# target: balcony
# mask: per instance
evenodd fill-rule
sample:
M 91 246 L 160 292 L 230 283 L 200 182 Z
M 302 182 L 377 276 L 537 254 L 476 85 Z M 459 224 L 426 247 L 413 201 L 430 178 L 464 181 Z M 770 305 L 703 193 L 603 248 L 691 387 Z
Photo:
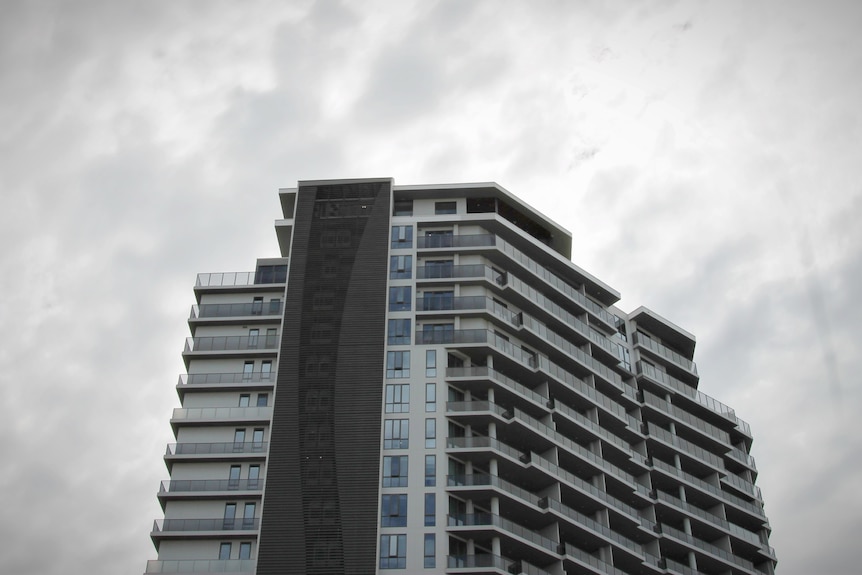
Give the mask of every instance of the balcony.
M 228 291 L 237 288 L 246 288 L 242 291 L 271 291 L 275 288 L 283 288 L 287 280 L 287 264 L 275 266 L 263 266 L 255 272 L 224 272 L 199 274 L 195 283 L 195 292 L 205 292 Z
M 680 530 L 661 523 L 659 527 L 661 533 L 682 541 L 715 558 L 719 558 L 725 562 L 753 573 L 760 573 L 755 568 L 753 563 L 719 547 L 688 534 Z
M 232 456 L 244 454 L 250 454 L 265 455 L 268 449 L 268 442 L 223 442 L 221 443 L 180 443 L 168 444 L 166 452 L 166 457 L 185 456 L 220 456 L 217 458 L 222 459 L 224 455 Z
M 657 370 L 654 366 L 638 361 L 636 367 L 638 375 L 644 375 L 653 381 L 663 385 L 672 391 L 677 392 L 737 425 L 737 429 L 750 438 L 751 437 L 750 426 L 744 421 L 736 416 L 735 411 L 728 406 L 698 390 L 694 387 L 674 378 L 666 373 Z
M 242 491 L 245 492 L 261 492 L 263 488 L 263 481 L 259 479 L 197 479 L 195 480 L 166 480 L 161 482 L 159 496 L 166 495 L 198 493 L 201 494 L 209 493 L 232 492 Z
M 752 514 L 760 520 L 766 520 L 762 505 L 749 501 L 723 490 L 719 487 L 702 479 L 657 459 L 653 459 L 653 464 L 654 468 L 685 482 L 690 485 L 699 489 L 704 492 L 712 494 L 720 502 L 733 505 Z
M 260 351 L 271 353 L 276 353 L 278 349 L 279 337 L 276 333 L 272 335 L 252 335 L 230 336 L 200 337 L 187 337 L 184 354 L 202 352 Z
M 212 532 L 218 533 L 242 531 L 241 536 L 248 536 L 259 528 L 260 518 L 237 518 L 233 519 L 221 518 L 211 518 L 199 519 L 171 519 L 155 520 L 151 534 L 152 538 L 185 535 L 191 532 L 207 533 Z M 224 535 L 216 535 L 220 537 Z
M 255 572 L 256 560 L 211 560 L 201 559 L 199 560 L 151 560 L 147 562 L 146 574 L 155 573 L 211 573 L 234 574 L 250 574 Z
M 419 236 L 417 239 L 417 249 L 424 249 L 463 248 L 482 247 L 493 247 L 497 237 L 493 234 L 484 234 L 454 235 L 436 234 L 434 235 Z
M 657 438 L 665 444 L 673 447 L 675 452 L 693 459 L 699 463 L 711 467 L 713 471 L 716 471 L 723 474 L 727 472 L 722 457 L 677 436 L 664 429 L 661 428 L 650 422 L 648 425 L 648 430 L 650 438 Z
M 759 548 L 761 544 L 760 538 L 756 533 L 749 531 L 707 511 L 683 501 L 680 499 L 662 491 L 657 491 L 657 499 L 686 512 L 691 515 L 701 519 L 709 526 L 719 526 L 727 532 L 737 538 L 749 544 Z
M 192 305 L 189 320 L 213 320 L 229 318 L 243 318 L 243 321 L 250 321 L 257 317 L 270 319 L 281 316 L 284 304 L 280 301 L 260 302 L 248 303 L 229 303 Z
M 258 423 L 262 424 L 269 423 L 272 417 L 272 407 L 202 407 L 198 408 L 174 408 L 170 423 L 175 427 L 180 425 L 189 424 L 199 425 L 203 424 L 222 425 L 237 423 Z
M 564 543 L 564 550 L 566 559 L 575 563 L 582 569 L 585 568 L 589 569 L 591 573 L 598 575 L 627 575 L 627 573 L 618 569 L 612 565 L 599 559 L 593 555 L 568 543 Z
M 516 381 L 493 369 L 485 366 L 471 366 L 473 367 L 446 368 L 446 379 L 452 379 L 465 380 L 469 379 L 484 380 L 495 383 L 508 395 L 519 401 L 527 400 L 543 412 L 547 412 L 549 399 Z
M 664 414 L 673 418 L 678 422 L 682 422 L 688 428 L 697 431 L 701 437 L 705 437 L 715 444 L 717 449 L 725 451 L 731 443 L 731 439 L 728 432 L 706 422 L 682 409 L 645 390 L 643 394 L 645 405 L 656 408 Z
M 526 553 L 535 560 L 556 560 L 560 559 L 558 551 L 560 543 L 544 536 L 537 532 L 500 516 L 489 513 L 482 512 L 469 514 L 447 514 L 447 525 L 451 531 L 462 533 L 463 536 L 480 538 L 483 533 L 488 535 L 499 534 L 508 538 L 510 544 L 518 546 L 522 553 Z
M 505 285 L 506 279 L 505 275 L 494 271 L 491 267 L 484 264 L 472 264 L 468 265 L 446 265 L 424 266 L 417 266 L 416 274 L 417 280 L 458 279 L 463 279 L 486 280 L 501 285 Z
M 485 573 L 539 575 L 552 575 L 546 571 L 522 561 L 516 561 L 500 556 L 488 554 L 479 554 L 477 555 L 453 555 L 447 556 L 447 572 L 459 573 L 463 570 L 470 573 Z
M 693 376 L 697 377 L 698 374 L 695 362 L 685 357 L 681 354 L 640 332 L 633 333 L 633 342 L 638 345 L 650 351 L 655 356 L 669 362 L 674 366 Z

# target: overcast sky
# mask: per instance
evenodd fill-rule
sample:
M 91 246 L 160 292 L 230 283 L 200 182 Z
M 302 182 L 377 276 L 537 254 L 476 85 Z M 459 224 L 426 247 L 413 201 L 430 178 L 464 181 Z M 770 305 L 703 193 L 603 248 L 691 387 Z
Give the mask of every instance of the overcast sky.
M 859 432 L 862 258 L 862 5 L 855 1 L 507 1 L 51 2 L 3 0 L 0 23 L 0 338 L 1 485 L 7 497 L 0 529 L 0 571 L 11 574 L 139 574 L 156 554 L 148 537 L 153 519 L 162 516 L 154 494 L 167 473 L 160 458 L 172 438 L 167 418 L 178 403 L 175 390 L 196 272 L 253 270 L 255 258 L 278 255 L 272 221 L 281 216 L 276 190 L 306 179 L 393 176 L 397 184 L 496 181 L 573 232 L 573 261 L 622 292 L 625 311 L 644 305 L 695 334 L 702 390 L 732 407 L 754 428 L 754 448 L 782 575 L 857 574 L 862 522 L 862 436 Z

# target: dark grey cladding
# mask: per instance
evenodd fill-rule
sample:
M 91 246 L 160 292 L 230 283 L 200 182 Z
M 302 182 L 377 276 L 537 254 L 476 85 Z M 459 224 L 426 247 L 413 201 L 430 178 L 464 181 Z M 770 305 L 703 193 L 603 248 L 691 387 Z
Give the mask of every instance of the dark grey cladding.
M 349 574 L 374 574 L 376 565 L 376 534 L 379 481 L 380 438 L 391 180 L 299 186 L 284 318 L 257 563 L 258 575 Z

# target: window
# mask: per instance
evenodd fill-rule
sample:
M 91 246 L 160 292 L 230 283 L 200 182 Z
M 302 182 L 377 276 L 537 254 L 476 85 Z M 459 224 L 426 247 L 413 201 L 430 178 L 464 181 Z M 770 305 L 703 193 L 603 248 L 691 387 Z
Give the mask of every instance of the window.
M 435 215 L 456 214 L 456 201 L 447 201 L 445 202 L 435 202 Z
M 219 560 L 229 560 L 231 555 L 231 548 L 232 544 L 229 542 L 221 542 L 219 548 Z
M 385 413 L 409 413 L 409 384 L 387 384 L 385 388 Z
M 408 456 L 384 456 L 383 461 L 383 487 L 406 487 L 408 484 Z
M 401 535 L 381 535 L 380 550 L 380 569 L 406 569 L 406 535 Z
M 407 494 L 398 494 L 396 495 L 382 495 L 381 514 L 381 527 L 404 527 L 407 523 Z
M 409 216 L 413 214 L 413 203 L 412 199 L 395 199 L 393 203 L 393 216 Z
M 223 520 L 223 529 L 233 529 L 236 516 L 236 503 L 226 503 L 225 506 Z
M 254 520 L 256 508 L 256 503 L 250 502 L 244 505 L 243 525 L 243 529 L 250 529 L 254 527 Z
M 454 262 L 451 260 L 426 260 L 424 263 L 424 276 L 426 279 L 445 278 L 451 278 L 454 274 Z
M 274 315 L 279 313 L 281 309 L 281 302 L 280 298 L 271 298 L 269 302 L 269 314 Z
M 266 393 L 259 393 L 257 396 L 257 401 L 256 403 L 257 407 L 266 407 L 268 404 L 268 394 Z
M 405 449 L 409 447 L 409 420 L 405 419 L 399 419 L 395 420 L 384 420 L 384 449 Z
M 434 493 L 425 494 L 424 505 L 424 526 L 435 526 L 436 522 L 436 497 Z
M 240 548 L 239 559 L 251 559 L 251 542 L 240 542 Z
M 411 319 L 390 319 L 388 322 L 388 345 L 394 345 L 411 344 Z
M 262 362 L 261 367 L 261 380 L 265 381 L 270 380 L 272 371 L 272 360 L 267 360 Z
M 436 455 L 425 455 L 425 486 L 436 486 Z
M 239 407 L 248 407 L 250 404 L 250 394 L 241 394 L 239 397 Z
M 247 381 L 251 380 L 253 376 L 254 366 L 254 361 L 245 361 L 243 368 L 243 381 Z
M 425 388 L 425 409 L 426 413 L 431 413 L 436 411 L 436 383 L 426 383 Z
M 259 334 L 259 329 L 249 329 L 248 338 L 248 348 L 252 349 L 257 348 L 258 344 Z
M 259 487 L 260 473 L 260 465 L 250 465 L 248 473 L 248 487 L 251 489 L 255 489 Z
M 432 248 L 453 247 L 453 230 L 427 230 L 423 239 L 420 244 L 420 247 Z
M 266 348 L 275 348 L 277 345 L 277 328 L 268 328 L 266 334 Z
M 253 439 L 252 441 L 254 450 L 258 451 L 263 449 L 263 444 L 264 430 L 261 428 L 257 428 L 253 430 Z
M 434 377 L 437 375 L 436 364 L 436 350 L 428 349 L 430 350 L 426 350 L 426 364 L 425 375 L 428 377 Z
M 240 483 L 241 465 L 232 465 L 229 470 L 228 489 L 238 489 Z
M 412 277 L 412 255 L 396 255 L 390 257 L 390 279 L 408 279 Z
M 450 323 L 444 324 L 424 324 L 422 327 L 422 343 L 429 344 L 454 343 L 454 324 Z
M 287 265 L 262 265 L 257 268 L 255 276 L 255 284 L 282 283 L 286 282 L 287 269 Z
M 412 290 L 411 286 L 397 286 L 389 288 L 389 311 L 407 311 L 411 310 L 411 306 Z
M 436 554 L 436 538 L 435 534 L 424 534 L 424 568 L 435 568 L 436 564 L 435 558 Z
M 425 420 L 425 448 L 436 448 L 436 419 L 430 418 Z
M 391 234 L 391 248 L 412 248 L 413 242 L 413 226 L 393 226 Z
M 263 306 L 263 297 L 253 297 L 252 309 L 251 314 L 254 315 L 261 315 Z
M 387 378 L 410 378 L 410 351 L 389 351 L 387 354 Z
M 244 446 L 246 429 L 235 429 L 234 444 L 234 451 L 242 451 Z
M 423 311 L 449 310 L 453 309 L 454 303 L 454 291 L 437 291 L 435 292 L 425 292 L 423 295 Z

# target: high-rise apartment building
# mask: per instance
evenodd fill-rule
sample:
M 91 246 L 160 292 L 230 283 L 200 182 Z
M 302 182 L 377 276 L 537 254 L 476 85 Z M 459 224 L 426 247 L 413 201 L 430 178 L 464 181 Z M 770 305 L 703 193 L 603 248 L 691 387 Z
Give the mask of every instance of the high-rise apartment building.
M 570 262 L 572 235 L 496 184 L 394 186 L 390 179 L 303 182 L 279 193 L 285 218 L 275 221 L 282 258 L 258 260 L 254 272 L 199 274 L 184 357 L 187 369 L 177 385 L 181 405 L 170 418 L 176 439 L 164 455 L 170 476 L 158 493 L 166 517 L 156 521 L 151 536 L 159 554 L 146 573 L 203 572 L 268 575 L 410 573 L 759 575 L 773 573 L 776 562 L 750 448 L 751 430 L 729 407 L 698 391 L 694 336 L 646 308 L 627 313 L 615 307 L 617 291 Z

